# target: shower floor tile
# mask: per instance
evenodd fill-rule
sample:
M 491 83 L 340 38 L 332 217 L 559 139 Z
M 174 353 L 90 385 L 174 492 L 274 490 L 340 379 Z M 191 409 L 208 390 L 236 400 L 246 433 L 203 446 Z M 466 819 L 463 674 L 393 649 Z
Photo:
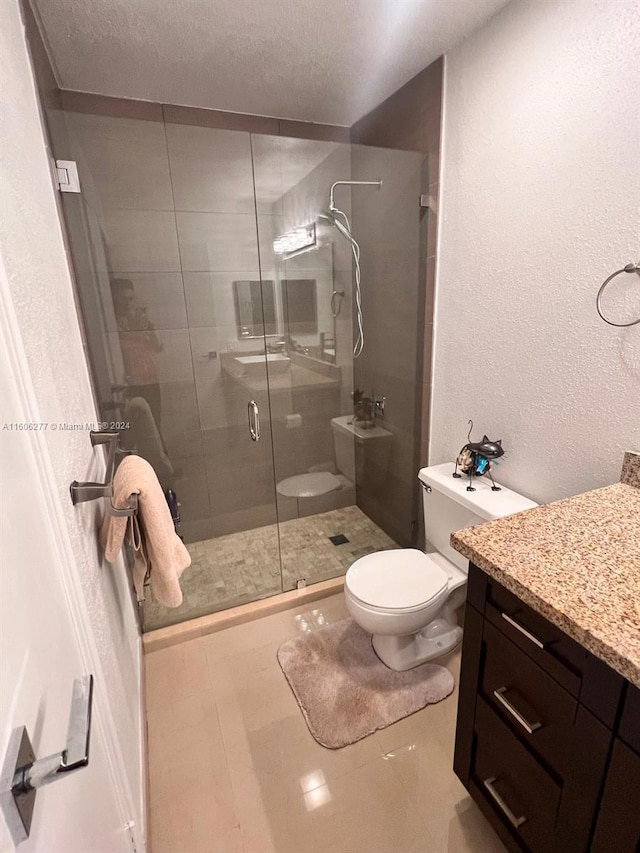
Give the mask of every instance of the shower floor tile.
M 144 605 L 144 630 L 148 631 L 231 607 L 295 588 L 297 581 L 303 579 L 308 585 L 342 575 L 356 559 L 368 553 L 398 547 L 396 543 L 355 505 L 319 514 L 189 544 L 192 564 L 181 577 L 183 603 L 179 608 L 167 609 L 154 600 L 149 590 Z M 346 536 L 347 542 L 335 546 L 330 537 Z

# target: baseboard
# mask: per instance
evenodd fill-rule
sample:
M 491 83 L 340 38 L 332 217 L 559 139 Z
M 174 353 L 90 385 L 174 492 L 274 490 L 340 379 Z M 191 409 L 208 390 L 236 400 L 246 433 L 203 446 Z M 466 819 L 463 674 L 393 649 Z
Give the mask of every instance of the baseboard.
M 297 590 L 279 594 L 259 601 L 250 603 L 187 621 L 168 627 L 154 630 L 143 635 L 143 652 L 148 653 L 250 621 L 295 607 L 342 591 L 344 584 L 344 577 L 339 577 Z

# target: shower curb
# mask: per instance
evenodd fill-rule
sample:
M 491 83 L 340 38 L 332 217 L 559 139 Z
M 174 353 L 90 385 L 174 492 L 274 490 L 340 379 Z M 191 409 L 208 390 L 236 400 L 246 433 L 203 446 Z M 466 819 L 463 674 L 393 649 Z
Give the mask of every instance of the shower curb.
M 163 628 L 154 630 L 142 635 L 143 650 L 145 654 L 255 620 L 262 617 L 280 612 L 342 591 L 344 584 L 344 577 L 339 577 L 330 580 L 311 585 L 302 589 L 279 594 L 268 598 L 190 620 Z

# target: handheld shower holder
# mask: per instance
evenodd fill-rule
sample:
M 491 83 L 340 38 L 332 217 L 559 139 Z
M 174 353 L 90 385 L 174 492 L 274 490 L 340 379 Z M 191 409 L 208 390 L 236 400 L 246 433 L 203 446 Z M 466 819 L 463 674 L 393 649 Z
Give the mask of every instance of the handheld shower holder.
M 350 244 L 355 266 L 355 294 L 357 337 L 353 349 L 354 360 L 360 356 L 364 347 L 364 333 L 361 288 L 360 247 L 352 233 L 349 218 L 345 212 L 336 207 L 334 197 L 335 189 L 339 186 L 369 186 L 381 188 L 383 180 L 373 181 L 350 181 L 337 181 L 332 184 L 330 189 L 329 216 L 325 216 Z M 332 313 L 335 319 L 340 309 L 334 310 L 334 296 L 338 294 L 335 290 L 332 296 Z

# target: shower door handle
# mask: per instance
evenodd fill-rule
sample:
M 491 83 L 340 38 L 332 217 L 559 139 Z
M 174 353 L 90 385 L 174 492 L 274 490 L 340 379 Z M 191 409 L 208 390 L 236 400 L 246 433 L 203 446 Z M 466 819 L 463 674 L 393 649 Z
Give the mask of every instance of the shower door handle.
M 256 442 L 260 440 L 260 424 L 259 409 L 257 403 L 253 400 L 248 403 L 248 417 L 249 429 L 252 440 Z

